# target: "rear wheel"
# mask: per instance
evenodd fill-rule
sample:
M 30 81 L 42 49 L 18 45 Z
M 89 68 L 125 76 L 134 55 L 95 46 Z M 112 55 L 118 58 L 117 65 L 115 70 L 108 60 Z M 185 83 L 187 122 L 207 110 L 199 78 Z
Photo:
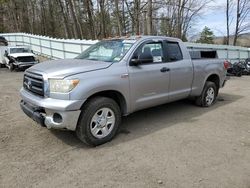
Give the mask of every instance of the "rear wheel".
M 206 82 L 201 95 L 196 99 L 196 104 L 199 106 L 205 107 L 209 107 L 209 106 L 213 105 L 216 100 L 218 92 L 218 88 L 217 88 L 215 83 L 210 81 L 208 81 Z
M 242 76 L 242 72 L 237 72 L 236 75 L 237 77 L 241 77 Z
M 121 114 L 120 109 L 117 103 L 113 100 L 109 98 L 103 97 L 96 97 L 89 100 L 85 106 L 84 106 L 80 116 L 76 130 L 76 134 L 80 140 L 89 145 L 95 146 L 103 144 L 111 140 L 116 134 L 118 130 L 121 120 Z

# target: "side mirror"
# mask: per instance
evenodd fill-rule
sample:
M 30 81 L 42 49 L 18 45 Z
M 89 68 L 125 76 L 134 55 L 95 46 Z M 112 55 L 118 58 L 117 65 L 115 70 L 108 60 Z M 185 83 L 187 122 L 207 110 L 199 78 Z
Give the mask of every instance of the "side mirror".
M 133 66 L 138 66 L 140 64 L 140 60 L 135 58 L 132 58 L 130 61 L 130 65 Z

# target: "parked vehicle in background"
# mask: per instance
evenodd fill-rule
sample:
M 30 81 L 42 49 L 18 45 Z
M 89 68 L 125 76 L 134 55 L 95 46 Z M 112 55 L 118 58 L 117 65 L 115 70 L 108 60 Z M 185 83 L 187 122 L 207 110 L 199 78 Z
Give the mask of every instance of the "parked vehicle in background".
M 228 76 L 236 76 L 241 77 L 243 75 L 249 75 L 250 73 L 250 59 L 247 59 L 244 61 L 235 62 L 234 64 L 230 63 L 228 70 L 227 69 Z
M 0 36 L 0 46 L 8 46 L 8 41 L 4 38 L 6 37 Z
M 84 142 L 91 145 L 99 145 L 109 141 L 116 135 L 121 122 L 121 116 L 125 116 L 139 110 L 166 103 L 190 97 L 194 98 L 197 105 L 204 107 L 208 107 L 215 103 L 220 87 L 223 87 L 226 81 L 226 71 L 228 63 L 215 58 L 198 58 L 192 60 L 186 47 L 182 41 L 174 38 L 155 36 L 122 38 L 110 40 L 105 40 L 95 44 L 74 59 L 57 60 L 40 63 L 26 70 L 24 76 L 23 86 L 20 92 L 22 99 L 20 103 L 21 107 L 25 114 L 43 126 L 50 128 L 71 130 L 76 131 L 78 138 Z
M 243 63 L 241 62 L 237 62 L 233 64 L 231 63 L 229 64 L 229 68 L 227 70 L 227 75 L 230 76 L 234 76 L 241 77 L 243 73 L 244 68 L 245 68 Z
M 35 55 L 30 48 L 31 47 L 25 46 L 9 46 L 3 47 L 4 46 L 0 47 L 0 67 L 6 67 L 10 69 L 12 71 L 16 69 L 25 69 L 30 67 L 38 62 Z
M 244 72 L 246 73 L 244 74 L 250 75 L 250 58 L 247 58 L 245 61 L 245 65 L 246 67 Z

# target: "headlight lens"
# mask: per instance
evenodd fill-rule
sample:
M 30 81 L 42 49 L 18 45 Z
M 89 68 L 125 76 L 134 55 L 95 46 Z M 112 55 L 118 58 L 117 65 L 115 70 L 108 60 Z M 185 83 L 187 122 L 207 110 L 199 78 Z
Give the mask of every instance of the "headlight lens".
M 65 80 L 53 79 L 49 79 L 49 82 L 50 92 L 59 93 L 67 93 L 74 89 L 77 85 L 79 82 L 79 80 L 78 79 L 70 80 Z

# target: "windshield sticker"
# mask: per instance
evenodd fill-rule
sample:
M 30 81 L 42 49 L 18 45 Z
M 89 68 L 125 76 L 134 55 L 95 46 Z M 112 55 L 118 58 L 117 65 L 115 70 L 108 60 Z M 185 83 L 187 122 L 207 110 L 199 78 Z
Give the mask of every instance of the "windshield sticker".
M 122 43 L 127 43 L 132 44 L 136 42 L 136 40 L 123 40 Z
M 154 56 L 153 58 L 153 62 L 162 62 L 162 57 L 160 56 Z

